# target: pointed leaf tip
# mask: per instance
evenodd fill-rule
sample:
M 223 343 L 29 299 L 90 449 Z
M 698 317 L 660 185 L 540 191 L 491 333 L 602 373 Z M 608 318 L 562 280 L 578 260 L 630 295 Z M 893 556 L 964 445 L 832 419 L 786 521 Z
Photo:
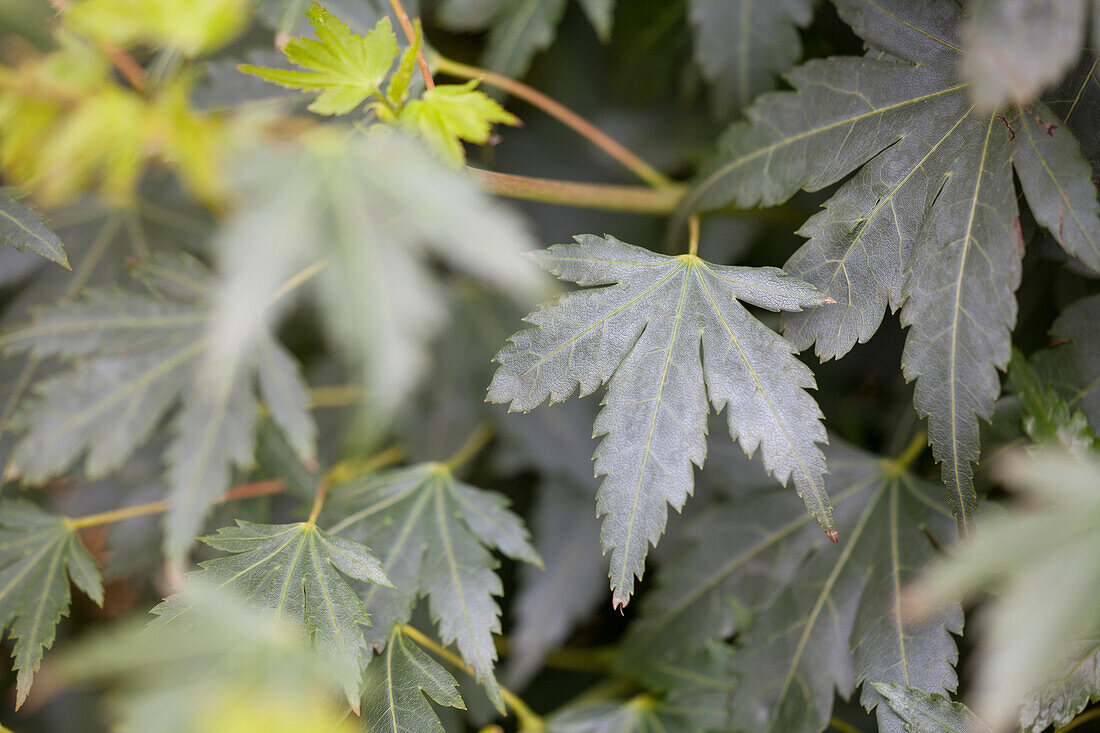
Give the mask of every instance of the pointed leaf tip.
M 826 532 L 826 535 L 830 541 L 834 544 L 838 544 L 839 540 L 839 536 L 837 530 L 833 529 Z

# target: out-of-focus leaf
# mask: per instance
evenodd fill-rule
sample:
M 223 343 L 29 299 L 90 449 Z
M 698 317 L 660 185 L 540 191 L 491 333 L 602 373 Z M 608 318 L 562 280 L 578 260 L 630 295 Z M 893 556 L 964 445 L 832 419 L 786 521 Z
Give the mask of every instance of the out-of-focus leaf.
M 378 657 L 370 662 L 365 675 L 362 717 L 364 730 L 373 733 L 443 733 L 444 729 L 429 700 L 441 705 L 464 710 L 465 706 L 458 690 L 458 684 L 452 675 L 420 648 L 417 643 L 403 634 L 399 625 L 395 624 L 385 643 L 385 647 Z
M 1061 448 L 1078 459 L 1084 458 L 1095 446 L 1095 437 L 1084 414 L 1079 410 L 1072 411 L 1053 389 L 1043 384 L 1032 366 L 1020 352 L 1014 350 L 1013 358 L 1009 370 L 1009 380 L 1023 410 L 1022 425 L 1028 437 L 1038 443 Z
M 361 598 L 375 625 L 366 634 L 368 643 L 382 648 L 393 625 L 407 622 L 418 597 L 427 596 L 444 645 L 455 643 L 461 655 L 474 671 L 499 711 L 504 707 L 492 668 L 497 657 L 491 634 L 500 632 L 500 610 L 493 597 L 503 593 L 492 548 L 523 562 L 541 564 L 520 518 L 507 509 L 507 501 L 501 496 L 460 483 L 442 463 L 425 465 L 387 472 L 361 482 L 335 487 L 327 504 L 326 515 L 339 519 L 329 532 L 368 544 L 381 559 L 384 572 L 397 587 L 390 589 L 375 585 L 366 589 Z
M 989 729 L 964 704 L 951 702 L 948 698 L 938 694 L 930 694 L 918 688 L 910 687 L 897 683 L 878 683 L 875 687 L 901 719 L 906 722 L 906 730 L 914 733 L 988 733 Z
M 123 45 L 146 43 L 171 49 L 190 57 L 216 49 L 226 44 L 243 30 L 249 17 L 249 4 L 247 0 L 177 0 L 173 2 L 162 0 L 79 0 L 65 10 L 65 20 L 73 28 L 88 35 Z
M 981 111 L 992 112 L 1007 103 L 1027 104 L 1034 101 L 1045 88 L 1059 81 L 1079 57 L 1086 30 L 1086 0 L 979 0 L 968 5 L 968 17 L 963 30 L 963 46 L 965 53 L 961 60 L 961 76 L 972 85 L 971 96 Z
M 914 400 L 919 413 L 928 417 L 932 445 L 956 513 L 966 525 L 976 502 L 971 473 L 980 453 L 979 418 L 988 419 L 999 391 L 998 369 L 1007 368 L 1017 309 L 1014 292 L 1020 280 L 1022 247 L 1012 176 L 1012 159 L 1029 141 L 1019 109 L 993 116 L 979 113 L 969 101 L 967 83 L 959 79 L 961 8 L 948 0 L 914 3 L 903 0 L 835 0 L 839 14 L 872 49 L 866 56 L 814 60 L 792 71 L 788 78 L 795 91 L 762 95 L 746 112 L 749 121 L 732 125 L 722 139 L 719 159 L 707 166 L 683 201 L 683 212 L 732 205 L 772 205 L 785 200 L 799 189 L 818 190 L 854 174 L 799 232 L 810 239 L 786 264 L 792 275 L 808 280 L 838 302 L 806 314 L 784 316 L 784 333 L 801 349 L 814 343 L 821 358 L 837 358 L 876 333 L 887 305 L 895 310 L 903 306 L 902 323 L 910 328 L 903 363 L 905 378 L 917 381 Z M 1045 180 L 1023 150 L 1017 170 L 1044 226 L 1059 220 L 1052 189 L 1059 184 L 1066 190 L 1065 213 L 1093 211 L 1079 193 L 1091 187 L 1085 166 L 1065 164 L 1078 153 L 1071 138 L 1035 153 L 1058 157 L 1064 167 Z M 1079 249 L 1079 236 L 1067 229 L 1061 239 L 1067 250 Z M 1082 232 L 1094 226 L 1079 216 Z M 1059 124 L 1053 134 L 1071 137 Z
M 284 50 L 288 60 L 308 71 L 297 71 L 241 65 L 239 70 L 290 88 L 320 91 L 319 96 L 308 108 L 315 113 L 325 115 L 341 115 L 352 111 L 368 98 L 378 93 L 398 53 L 397 41 L 388 17 L 381 18 L 373 30 L 365 36 L 354 35 L 347 26 L 318 3 L 314 3 L 307 15 L 318 39 L 299 37 L 290 41 Z
M 962 595 L 973 596 L 988 583 L 1000 593 L 979 615 L 979 664 L 973 694 L 973 710 L 995 729 L 1007 728 L 1030 693 L 1066 671 L 1064 660 L 1078 650 L 1083 640 L 1094 639 L 1100 631 L 1100 496 L 1100 466 L 1093 460 L 1077 461 L 1062 452 L 1034 456 L 1010 455 L 1001 462 L 998 473 L 1001 481 L 1028 494 L 1028 504 L 986 524 L 977 538 L 929 571 L 909 592 L 908 605 L 912 614 L 927 613 L 946 599 Z
M 728 120 L 760 93 L 774 88 L 778 77 L 786 72 L 801 59 L 802 51 L 799 28 L 807 26 L 812 18 L 814 0 L 776 0 L 765 2 L 750 0 L 690 0 L 689 15 L 695 33 L 694 56 L 704 75 L 711 84 L 714 102 L 720 116 Z
M 494 17 L 493 24 L 481 62 L 487 68 L 509 77 L 521 78 L 526 74 L 535 55 L 549 46 L 556 36 L 557 28 L 566 8 L 567 0 L 505 0 Z
M 276 406 L 272 415 L 307 462 L 314 455 L 312 417 L 305 411 L 304 388 L 295 362 L 266 331 L 256 338 L 256 350 L 238 354 L 213 375 L 201 368 L 211 347 L 209 330 L 216 315 L 210 300 L 210 273 L 196 261 L 182 255 L 155 257 L 136 266 L 131 274 L 149 290 L 125 289 L 89 292 L 82 298 L 35 310 L 30 324 L 7 331 L 0 338 L 5 353 L 28 353 L 38 358 L 52 357 L 74 361 L 73 369 L 37 383 L 37 397 L 26 408 L 26 431 L 11 453 L 9 471 L 33 483 L 59 475 L 86 452 L 85 473 L 94 479 L 118 468 L 150 436 L 168 410 L 181 401 L 168 451 L 171 508 L 166 515 L 166 547 L 170 557 L 179 562 L 199 531 L 210 501 L 229 489 L 232 467 L 244 468 L 251 464 L 257 408 L 252 382 L 259 358 L 264 360 L 259 391 Z
M 602 42 L 607 43 L 610 38 L 614 19 L 615 0 L 578 0 L 586 16 Z
M 727 267 L 709 264 L 692 255 L 673 257 L 657 254 L 613 239 L 584 235 L 573 245 L 558 245 L 536 254 L 539 264 L 563 280 L 606 287 L 567 294 L 526 316 L 535 327 L 515 334 L 495 358 L 501 364 L 490 385 L 488 399 L 525 412 L 546 401 L 563 401 L 579 388 L 583 396 L 608 383 L 608 392 L 593 432 L 607 436 L 596 451 L 596 472 L 606 476 L 597 496 L 597 512 L 605 516 L 601 537 L 604 551 L 611 551 L 611 584 L 614 606 L 625 606 L 644 571 L 645 556 L 666 528 L 667 503 L 680 510 L 693 490 L 693 465 L 704 464 L 708 398 L 718 412 L 728 407 L 729 432 L 750 455 L 760 446 L 764 464 L 782 484 L 792 477 L 796 491 L 827 533 L 836 531 L 824 485 L 825 462 L 816 444 L 825 440 L 820 411 L 806 390 L 815 386 L 812 373 L 792 356 L 793 347 L 745 311 L 742 300 L 770 310 L 797 310 L 826 302 L 814 289 L 774 268 Z
M 17 672 L 16 709 L 26 700 L 34 675 L 40 666 L 44 650 L 52 647 L 60 618 L 68 615 L 71 599 L 69 584 L 70 580 L 100 606 L 103 602 L 103 590 L 99 569 L 79 539 L 76 528 L 66 518 L 44 512 L 29 502 L 7 499 L 0 503 L 0 629 L 6 629 L 13 644 L 14 668 Z
M 1094 295 L 1076 302 L 1064 310 L 1052 326 L 1051 333 L 1056 343 L 1052 348 L 1041 351 L 1032 357 L 1036 370 L 1048 385 L 1054 388 L 1072 410 L 1080 409 L 1086 415 L 1094 431 L 1100 429 L 1100 331 L 1096 326 L 1100 321 L 1100 295 Z
M 363 658 L 368 648 L 360 628 L 371 623 L 356 593 L 340 573 L 361 582 L 392 587 L 381 568 L 379 561 L 361 544 L 325 533 L 310 522 L 281 525 L 269 525 L 237 520 L 237 527 L 222 527 L 213 535 L 201 539 L 206 545 L 232 554 L 203 562 L 193 575 L 198 582 L 220 589 L 229 588 L 279 620 L 285 619 L 304 628 L 322 655 L 336 668 L 349 704 L 358 714 Z M 189 619 L 190 604 L 185 596 L 173 595 L 151 611 L 160 618 L 153 622 L 154 627 Z
M 1056 668 L 1058 672 L 1054 677 L 1027 696 L 1020 710 L 1020 725 L 1023 733 L 1040 733 L 1052 725 L 1057 728 L 1067 725 L 1072 719 L 1082 712 L 1089 702 L 1100 702 L 1100 636 L 1082 642 L 1076 643 L 1069 654 L 1058 662 Z
M 71 270 L 61 240 L 45 225 L 43 216 L 18 200 L 11 189 L 0 189 L 0 243 L 12 247 L 21 252 L 33 252 Z

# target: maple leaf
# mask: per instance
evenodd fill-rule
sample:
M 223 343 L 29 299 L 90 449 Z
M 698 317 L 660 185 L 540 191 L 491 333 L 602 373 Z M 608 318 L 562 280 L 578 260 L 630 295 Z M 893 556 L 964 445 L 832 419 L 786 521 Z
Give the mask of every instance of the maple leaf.
M 635 577 L 641 579 L 649 546 L 656 543 L 667 522 L 667 502 L 679 511 L 693 489 L 693 465 L 704 465 L 708 397 L 717 412 L 726 409 L 730 435 L 750 454 L 760 447 L 765 465 L 782 483 L 793 477 L 795 488 L 827 534 L 836 531 L 824 485 L 825 461 L 816 443 L 826 441 L 821 412 L 806 390 L 815 386 L 812 372 L 793 356 L 794 347 L 754 318 L 740 301 L 773 310 L 795 310 L 828 302 L 815 289 L 775 268 L 725 267 L 704 262 L 694 255 L 664 256 L 613 239 L 584 235 L 576 238 L 577 245 L 559 245 L 533 255 L 538 263 L 561 279 L 603 288 L 570 293 L 525 317 L 535 327 L 515 334 L 495 358 L 500 364 L 488 392 L 488 400 L 509 404 L 511 410 L 531 410 L 545 400 L 563 401 L 579 387 L 583 396 L 608 383 L 604 406 L 594 425 L 594 434 L 606 436 L 595 453 L 595 471 L 606 476 L 597 495 L 598 512 L 605 517 L 601 537 L 604 549 L 612 552 L 610 572 L 614 606 L 626 605 L 632 595 Z
M 20 202 L 15 192 L 10 189 L 0 189 L 0 243 L 12 247 L 21 252 L 31 251 L 66 268 L 71 269 L 61 241 L 54 233 L 45 226 L 43 217 L 27 205 Z
M 788 78 L 795 91 L 764 94 L 746 111 L 747 121 L 733 124 L 721 139 L 722 155 L 704 169 L 683 202 L 683 212 L 734 204 L 742 207 L 780 203 L 799 189 L 818 190 L 854 174 L 799 231 L 809 240 L 785 265 L 792 275 L 808 280 L 837 301 L 835 305 L 784 317 L 783 333 L 800 349 L 813 345 L 821 359 L 837 358 L 875 334 L 887 307 L 902 308 L 902 324 L 910 327 L 902 363 L 907 380 L 916 380 L 914 404 L 928 420 L 931 442 L 956 513 L 965 527 L 976 503 L 971 468 L 980 455 L 978 418 L 989 419 L 1000 387 L 997 371 L 1007 367 L 1017 307 L 1014 292 L 1020 281 L 1022 248 L 1013 180 L 1013 158 L 1031 210 L 1068 252 L 1089 255 L 1088 243 L 1100 241 L 1100 219 L 1089 170 L 1071 133 L 1044 107 L 1006 109 L 997 114 L 982 114 L 970 102 L 968 83 L 959 78 L 961 9 L 953 2 L 912 3 L 901 0 L 835 0 L 838 13 L 872 49 L 867 55 L 813 60 L 793 70 Z M 1063 166 L 1054 172 L 1040 162 L 1045 159 Z M 1100 270 L 1100 257 L 1089 262 Z
M 1100 294 L 1081 299 L 1067 307 L 1055 321 L 1050 331 L 1056 345 L 1038 352 L 1032 358 L 1036 370 L 1047 386 L 1053 389 L 1064 399 L 1071 410 L 1080 409 L 1088 419 L 1094 431 L 1100 430 L 1100 334 L 1096 327 L 1100 314 Z
M 464 140 L 478 144 L 487 143 L 492 123 L 519 124 L 518 118 L 508 112 L 497 102 L 476 89 L 479 80 L 472 80 L 462 85 L 437 85 L 406 105 L 398 117 L 402 124 L 415 130 L 453 166 L 458 166 L 465 162 L 465 152 L 460 141 Z
M 296 623 L 306 630 L 321 654 L 335 666 L 351 707 L 358 713 L 362 658 L 367 649 L 361 628 L 371 622 L 357 595 L 340 573 L 362 582 L 392 587 L 378 561 L 362 544 L 323 532 L 311 522 L 271 525 L 237 520 L 237 526 L 223 528 L 201 540 L 212 548 L 233 554 L 202 562 L 201 569 L 189 574 L 197 581 L 215 588 L 235 590 L 251 603 L 272 614 L 275 620 Z M 159 617 L 152 625 L 155 629 L 184 617 L 192 606 L 185 596 L 172 596 L 151 611 Z
M 495 570 L 497 563 L 490 551 L 494 548 L 512 558 L 541 566 L 521 519 L 508 510 L 505 498 L 458 482 L 443 464 L 427 464 L 380 474 L 364 481 L 333 488 L 326 506 L 326 515 L 341 518 L 329 531 L 370 545 L 381 559 L 383 570 L 396 587 L 369 586 L 361 596 L 376 625 L 366 633 L 368 643 L 381 648 L 394 624 L 407 622 L 418 597 L 426 595 L 443 644 L 455 644 L 498 710 L 503 711 L 503 700 L 492 669 L 497 656 L 491 634 L 500 632 L 500 610 L 493 597 L 504 593 L 501 581 Z
M 991 729 L 984 725 L 978 717 L 963 704 L 952 702 L 947 697 L 897 683 L 880 683 L 875 685 L 876 690 L 886 699 L 891 707 L 906 724 L 906 730 L 916 733 L 990 733 Z
M 29 353 L 38 358 L 54 357 L 75 362 L 72 369 L 36 383 L 37 397 L 26 406 L 26 430 L 11 453 L 9 472 L 35 484 L 62 473 L 85 452 L 85 474 L 96 479 L 121 467 L 139 445 L 147 441 L 171 407 L 180 402 L 168 451 L 168 476 L 171 504 L 165 518 L 167 552 L 177 562 L 192 544 L 211 501 L 229 488 L 232 468 L 251 465 L 257 410 L 253 376 L 272 416 L 304 462 L 313 462 L 316 427 L 308 412 L 306 390 L 295 361 L 266 331 L 256 337 L 255 348 L 229 362 L 214 376 L 207 375 L 202 363 L 211 345 L 209 330 L 216 313 L 210 300 L 211 276 L 204 266 L 186 255 L 156 256 L 133 267 L 132 276 L 144 289 L 91 290 L 81 298 L 34 310 L 31 323 L 0 335 L 0 345 L 6 353 Z
M 323 115 L 341 115 L 352 111 L 368 98 L 377 94 L 399 52 L 391 21 L 384 15 L 366 36 L 355 35 L 347 26 L 318 3 L 314 3 L 306 14 L 318 38 L 293 38 L 284 49 L 288 60 L 309 71 L 264 68 L 245 63 L 237 67 L 243 72 L 258 76 L 270 82 L 294 89 L 319 90 L 320 94 L 309 106 L 310 111 Z
M 60 618 L 68 615 L 71 598 L 69 584 L 70 580 L 98 605 L 103 604 L 103 589 L 98 567 L 79 539 L 77 529 L 66 518 L 44 512 L 29 502 L 6 499 L 0 502 L 0 628 L 7 629 L 10 639 L 14 640 L 13 657 L 17 673 L 16 710 L 26 701 L 34 674 L 39 670 L 44 650 L 52 647 Z

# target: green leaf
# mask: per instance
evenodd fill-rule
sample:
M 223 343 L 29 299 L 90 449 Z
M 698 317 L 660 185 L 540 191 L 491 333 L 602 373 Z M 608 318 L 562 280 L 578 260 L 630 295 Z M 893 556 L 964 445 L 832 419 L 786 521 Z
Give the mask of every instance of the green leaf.
M 704 170 L 683 202 L 682 212 L 732 205 L 743 207 L 781 203 L 799 189 L 817 190 L 852 176 L 799 231 L 810 240 L 786 263 L 791 274 L 812 283 L 837 303 L 809 313 L 784 316 L 784 333 L 801 349 L 814 344 L 822 359 L 837 358 L 875 334 L 888 304 L 894 311 L 906 304 L 902 322 L 911 326 L 904 361 L 906 378 L 917 379 L 914 401 L 920 414 L 929 418 L 929 433 L 955 510 L 966 523 L 975 503 L 971 464 L 979 458 L 978 418 L 989 418 L 999 391 L 998 369 L 1006 369 L 1010 354 L 1009 332 L 1014 325 L 1022 248 L 1012 176 L 1012 157 L 1024 135 L 1013 115 L 982 115 L 970 103 L 968 84 L 959 79 L 961 10 L 952 2 L 912 3 L 901 0 L 836 0 L 837 11 L 872 50 L 865 56 L 814 60 L 793 70 L 788 78 L 795 91 L 764 94 L 746 111 L 747 121 L 733 124 L 722 137 L 720 158 Z M 1071 205 L 1091 210 L 1080 198 L 1080 166 L 1064 173 L 1073 181 L 1042 181 L 1022 163 L 1020 173 L 1043 201 L 1036 214 L 1048 227 L 1056 219 L 1050 192 L 1061 182 Z M 1072 144 L 1061 141 L 1061 155 L 1071 155 Z
M 521 78 L 526 74 L 535 55 L 550 46 L 556 36 L 557 28 L 566 8 L 567 0 L 505 0 L 505 4 L 494 20 L 494 26 L 489 34 L 481 62 L 484 67 L 510 77 Z
M 368 98 L 378 93 L 398 53 L 397 41 L 388 17 L 382 17 L 373 30 L 365 36 L 356 35 L 342 22 L 318 3 L 314 3 L 306 14 L 318 39 L 301 37 L 292 39 L 284 49 L 288 60 L 309 71 L 295 71 L 257 67 L 249 64 L 240 65 L 239 70 L 289 88 L 320 91 L 320 96 L 308 107 L 311 111 L 323 115 L 341 115 L 352 111 Z
M 921 625 L 897 618 L 898 593 L 932 557 L 935 551 L 924 530 L 941 535 L 952 528 L 949 509 L 934 499 L 935 488 L 888 463 L 833 439 L 826 453 L 831 472 L 828 482 L 842 539 L 839 551 L 826 544 L 789 496 L 774 490 L 748 491 L 739 499 L 711 510 L 688 529 L 689 544 L 661 568 L 657 591 L 643 606 L 641 615 L 624 642 L 620 667 L 627 670 L 738 632 L 739 645 L 730 670 L 740 681 L 733 695 L 734 729 L 749 731 L 815 732 L 827 726 L 836 692 L 845 697 L 863 683 L 862 704 L 876 710 L 882 731 L 901 728 L 867 682 L 898 681 L 937 693 L 955 689 L 957 650 L 947 631 L 962 632 L 962 614 L 955 604 Z
M 251 464 L 257 408 L 252 375 L 258 370 L 261 394 L 271 401 L 271 414 L 307 463 L 315 456 L 313 419 L 306 410 L 306 390 L 293 358 L 264 330 L 255 336 L 256 349 L 236 354 L 212 373 L 203 366 L 211 351 L 210 326 L 216 314 L 210 299 L 210 273 L 196 261 L 184 255 L 158 256 L 136 266 L 132 274 L 147 292 L 132 288 L 88 292 L 81 298 L 33 311 L 32 323 L 0 335 L 0 346 L 8 353 L 29 353 L 38 358 L 54 357 L 73 361 L 72 369 L 37 383 L 37 397 L 26 406 L 25 432 L 13 450 L 8 471 L 36 484 L 66 471 L 85 452 L 85 474 L 97 479 L 121 467 L 139 446 L 147 441 L 169 410 L 179 402 L 182 406 L 174 419 L 167 457 L 171 507 L 166 515 L 166 549 L 174 561 L 180 561 L 201 528 L 210 501 L 230 488 L 232 467 L 246 468 Z
M 400 625 L 395 624 L 386 641 L 384 651 L 368 665 L 365 677 L 362 716 L 364 730 L 382 733 L 443 733 L 444 729 L 428 699 L 440 705 L 466 710 L 458 689 L 458 684 L 454 677 L 401 631 Z
M 479 80 L 472 80 L 462 85 L 439 85 L 424 92 L 419 99 L 409 102 L 401 112 L 399 119 L 403 125 L 418 132 L 453 168 L 465 163 L 465 152 L 460 141 L 464 140 L 477 144 L 487 143 L 492 123 L 518 124 L 519 120 L 495 101 L 476 89 Z
M 980 0 L 968 5 L 968 16 L 963 33 L 965 55 L 961 61 L 961 76 L 973 85 L 971 93 L 977 107 L 984 111 L 992 111 L 1009 102 L 1024 104 L 1034 101 L 1045 88 L 1059 81 L 1080 56 L 1086 28 L 1086 0 Z
M 10 640 L 14 640 L 13 667 L 17 672 L 16 709 L 26 700 L 34 674 L 39 670 L 44 650 L 52 647 L 60 618 L 68 615 L 71 599 L 69 584 L 70 580 L 98 605 L 103 604 L 103 590 L 98 566 L 81 543 L 76 529 L 66 518 L 46 513 L 27 501 L 7 499 L 0 502 L 0 628 L 6 629 Z
M 1095 438 L 1086 418 L 1079 410 L 1071 411 L 1066 402 L 1059 398 L 1056 392 L 1042 383 L 1035 370 L 1021 353 L 1015 350 L 1009 369 L 1009 381 L 1023 409 L 1022 425 L 1029 438 L 1038 443 L 1062 448 L 1079 460 L 1095 447 Z
M 614 18 L 615 0 L 579 0 L 582 9 L 601 41 L 606 44 L 610 40 Z
M 1023 733 L 1039 733 L 1051 726 L 1061 728 L 1082 712 L 1089 703 L 1100 701 L 1100 635 L 1092 639 L 1074 644 L 1071 652 L 1057 665 L 1058 673 L 1025 698 L 1020 711 L 1020 725 Z
M 990 731 L 964 704 L 952 702 L 940 694 L 929 694 L 919 689 L 896 683 L 876 683 L 875 688 L 889 703 L 893 709 L 906 723 L 906 730 L 915 733 L 981 733 Z
M 728 120 L 759 94 L 774 88 L 778 78 L 796 64 L 803 56 L 799 29 L 807 26 L 812 19 L 814 0 L 781 0 L 774 2 L 755 2 L 751 0 L 690 0 L 689 17 L 695 33 L 694 54 L 696 62 L 711 85 L 712 96 L 719 115 Z
M 229 42 L 243 30 L 249 18 L 249 4 L 244 0 L 206 0 L 166 4 L 160 0 L 84 0 L 65 6 L 64 17 L 67 24 L 83 33 L 123 45 L 130 45 L 143 42 L 154 44 L 190 57 L 219 48 Z
M 362 544 L 328 534 L 309 522 L 283 525 L 269 525 L 237 520 L 237 527 L 223 527 L 213 535 L 201 539 L 206 545 L 231 554 L 203 562 L 200 569 L 190 574 L 198 581 L 219 589 L 225 588 L 237 592 L 259 608 L 271 613 L 276 621 L 286 620 L 305 629 L 321 654 L 335 666 L 350 705 L 358 713 L 362 659 L 368 648 L 361 629 L 371 623 L 356 593 L 340 573 L 362 582 L 392 587 L 376 558 Z M 185 617 L 191 608 L 185 597 L 172 596 L 151 611 L 159 617 L 153 624 L 154 629 Z
M 1095 459 L 1078 461 L 1062 452 L 1008 455 L 997 464 L 996 479 L 1025 494 L 1026 501 L 1019 502 L 1015 510 L 985 524 L 980 535 L 935 566 L 906 595 L 913 615 L 931 612 L 947 599 L 974 597 L 981 591 L 993 590 L 996 594 L 978 618 L 982 644 L 978 649 L 976 683 L 971 693 L 975 712 L 994 729 L 1005 729 L 1018 715 L 1020 704 L 1036 690 L 1068 671 L 1066 661 L 1100 633 L 1100 529 L 1100 465 Z
M 1066 402 L 1071 410 L 1080 409 L 1087 417 L 1094 431 L 1100 430 L 1100 334 L 1096 327 L 1100 314 L 1100 294 L 1081 299 L 1067 307 L 1055 321 L 1051 329 L 1051 334 L 1056 343 L 1053 347 L 1036 353 L 1032 359 L 1037 372 Z
M 359 483 L 334 488 L 325 513 L 342 519 L 329 531 L 369 544 L 381 559 L 383 570 L 397 587 L 390 589 L 375 585 L 366 589 L 361 597 L 375 624 L 366 634 L 368 644 L 381 648 L 394 625 L 408 621 L 418 596 L 428 596 L 432 616 L 444 644 L 456 644 L 460 654 L 483 684 L 497 709 L 503 711 L 503 703 L 493 669 L 497 655 L 491 635 L 500 632 L 500 610 L 493 597 L 504 593 L 491 550 L 496 549 L 511 558 L 538 565 L 542 562 L 530 544 L 521 519 L 506 508 L 508 502 L 502 497 L 458 482 L 447 468 L 440 464 L 430 464 L 384 473 Z
M 0 188 L 0 244 L 10 246 L 22 252 L 31 251 L 66 268 L 71 269 L 61 241 L 52 231 L 45 226 L 43 216 L 18 200 L 13 190 Z
M 825 461 L 816 444 L 825 441 L 821 412 L 806 390 L 815 386 L 812 373 L 793 356 L 793 347 L 753 317 L 739 301 L 774 310 L 797 310 L 827 302 L 813 288 L 772 268 L 727 267 L 709 264 L 692 255 L 664 256 L 607 237 L 577 236 L 577 245 L 559 245 L 535 254 L 538 262 L 557 277 L 587 286 L 609 286 L 567 294 L 526 317 L 536 327 L 517 333 L 495 358 L 501 364 L 487 393 L 491 402 L 510 402 L 510 410 L 531 410 L 547 399 L 562 402 L 579 387 L 583 396 L 608 383 L 604 407 L 594 425 L 595 435 L 606 435 L 595 455 L 596 474 L 606 475 L 597 498 L 598 513 L 605 516 L 601 538 L 605 552 L 611 551 L 611 583 L 615 607 L 625 606 L 633 593 L 635 577 L 641 579 L 649 546 L 656 543 L 667 522 L 666 501 L 679 511 L 693 489 L 693 465 L 702 466 L 706 455 L 705 430 L 709 398 L 717 413 L 728 406 L 729 432 L 750 455 L 760 446 L 764 464 L 782 484 L 793 477 L 795 489 L 827 533 L 836 531 L 824 485 Z

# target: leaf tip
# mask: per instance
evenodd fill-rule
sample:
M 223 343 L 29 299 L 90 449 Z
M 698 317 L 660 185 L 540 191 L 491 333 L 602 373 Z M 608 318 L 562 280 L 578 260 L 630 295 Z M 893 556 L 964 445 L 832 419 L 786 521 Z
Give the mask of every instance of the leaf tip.
M 839 535 L 837 530 L 833 529 L 833 530 L 826 531 L 826 535 L 830 541 L 834 544 L 838 544 L 839 540 Z

